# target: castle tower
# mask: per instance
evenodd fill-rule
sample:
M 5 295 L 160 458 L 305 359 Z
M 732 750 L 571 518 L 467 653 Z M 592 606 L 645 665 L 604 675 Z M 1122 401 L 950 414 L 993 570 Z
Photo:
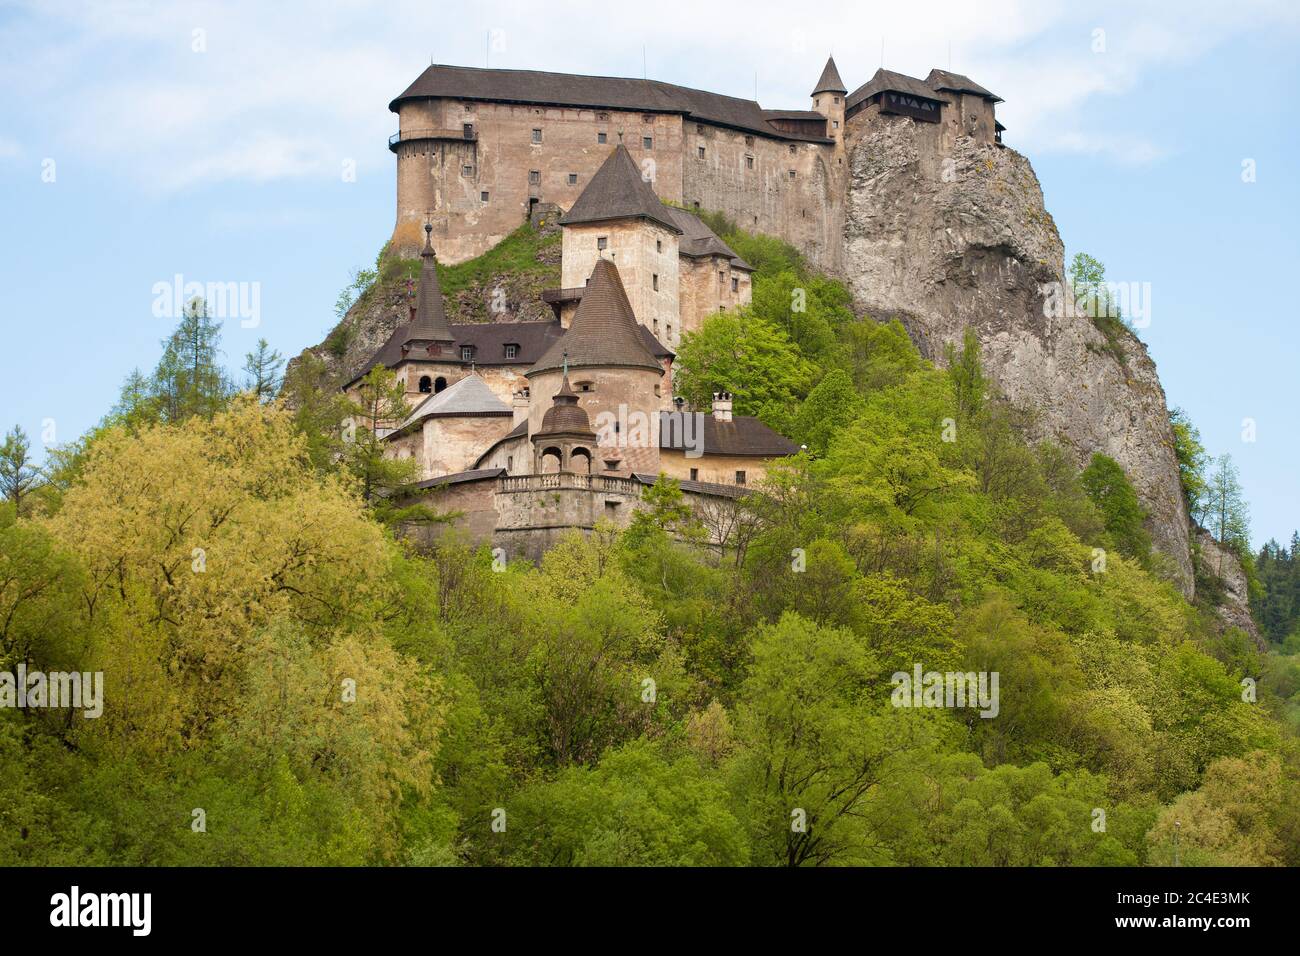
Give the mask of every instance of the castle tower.
M 578 403 L 578 397 L 569 384 L 566 354 L 560 388 L 553 398 L 552 407 L 546 411 L 539 430 L 530 437 L 534 447 L 534 475 L 554 471 L 576 472 L 582 474 L 594 474 L 593 459 L 597 445 L 597 435 L 591 428 L 588 414 Z
M 597 260 L 569 329 L 527 373 L 531 397 L 529 421 L 529 437 L 545 432 L 553 400 L 572 378 L 571 390 L 597 432 L 600 460 L 622 456 L 622 473 L 639 472 L 657 473 L 659 466 L 659 417 L 664 369 L 647 346 L 643 331 L 639 328 L 617 267 L 608 259 Z
M 679 240 L 682 232 L 647 180 L 626 147 L 620 144 L 613 150 L 566 214 L 559 220 L 562 227 L 562 287 L 581 288 L 600 258 L 615 262 L 635 318 L 670 348 L 680 339 L 679 267 Z
M 845 98 L 848 92 L 840 76 L 833 57 L 829 57 L 812 93 L 812 109 L 824 115 L 828 121 L 828 135 L 835 139 L 838 146 L 843 144 L 843 129 L 845 117 Z
M 431 243 L 432 225 L 426 224 L 425 229 L 426 235 L 425 244 L 421 254 L 422 261 L 416 310 L 414 317 L 401 344 L 402 356 L 414 359 L 430 359 L 435 360 L 449 350 L 454 338 L 451 332 L 444 306 L 436 269 L 436 254 Z

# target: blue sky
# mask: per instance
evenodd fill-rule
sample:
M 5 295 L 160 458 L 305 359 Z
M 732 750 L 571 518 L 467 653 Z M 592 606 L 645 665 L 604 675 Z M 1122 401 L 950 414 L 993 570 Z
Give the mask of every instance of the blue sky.
M 829 50 L 852 89 L 881 64 L 917 75 L 948 65 L 1001 94 L 1007 142 L 1033 161 L 1068 251 L 1087 251 L 1104 262 L 1112 280 L 1152 283 L 1152 324 L 1141 332 L 1158 365 L 1169 403 L 1187 409 L 1212 452 L 1234 455 L 1251 505 L 1255 541 L 1287 537 L 1299 523 L 1300 426 L 1296 423 L 1300 328 L 1286 289 L 1300 262 L 1295 224 L 1300 205 L 1299 11 L 1286 2 L 1186 3 L 947 2 L 907 5 L 749 3 L 725 17 L 677 0 L 645 5 L 501 2 L 471 3 L 17 3 L 0 1 L 0 268 L 4 341 L 0 359 L 0 430 L 20 423 L 35 440 L 70 441 L 101 418 L 131 368 L 151 369 L 173 320 L 155 315 L 155 284 L 173 279 L 258 284 L 261 311 L 256 329 L 227 321 L 223 346 L 233 368 L 261 335 L 287 356 L 319 341 L 333 322 L 333 302 L 354 268 L 371 262 L 391 230 L 394 211 L 393 159 L 385 144 L 397 121 L 385 107 L 430 61 L 622 75 L 654 78 L 759 99 L 767 107 L 803 107 Z M 1256 439 L 1242 441 L 1244 419 L 1255 421 Z M 1242 182 L 1243 161 L 1254 163 L 1255 182 Z

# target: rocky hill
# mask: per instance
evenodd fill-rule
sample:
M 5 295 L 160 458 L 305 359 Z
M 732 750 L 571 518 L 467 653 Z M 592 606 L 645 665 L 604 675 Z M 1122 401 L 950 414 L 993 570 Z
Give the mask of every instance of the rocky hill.
M 1045 290 L 1065 288 L 1062 241 L 1043 201 L 1042 190 L 1028 159 L 1008 148 L 960 140 L 950 156 L 938 159 L 918 141 L 923 132 L 911 121 L 873 124 L 851 145 L 849 190 L 845 229 L 845 272 L 859 309 L 878 318 L 898 317 L 925 356 L 942 363 L 945 343 L 959 343 L 967 325 L 977 332 L 987 370 L 1011 401 L 1036 413 L 1036 431 L 1056 438 L 1075 452 L 1081 466 L 1098 450 L 1120 462 L 1148 512 L 1151 536 L 1185 595 L 1192 596 L 1194 586 L 1187 515 L 1181 490 L 1164 392 L 1144 344 L 1119 324 L 1104 331 L 1088 317 L 1049 317 L 1044 310 Z

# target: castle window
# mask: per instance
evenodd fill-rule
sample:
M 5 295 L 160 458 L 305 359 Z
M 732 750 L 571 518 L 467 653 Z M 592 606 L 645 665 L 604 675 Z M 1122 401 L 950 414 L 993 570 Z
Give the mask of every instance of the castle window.
M 600 112 L 596 114 L 598 120 L 603 122 L 609 120 L 609 112 Z
M 704 134 L 704 128 L 702 124 L 696 124 L 696 134 Z
M 754 137 L 746 135 L 744 141 L 746 146 L 752 146 L 754 142 Z
M 447 385 L 447 382 L 445 378 L 440 376 L 434 381 L 434 393 L 436 394 L 446 389 Z
M 701 159 L 705 158 L 705 146 L 699 146 L 697 149 L 697 157 Z
M 833 120 L 832 123 L 833 128 L 839 129 L 839 124 L 838 120 Z
M 690 481 L 697 481 L 699 475 L 698 468 L 690 468 Z
M 531 143 L 538 144 L 542 143 L 542 129 L 533 127 L 531 135 Z
M 650 123 L 654 122 L 654 116 L 651 114 L 643 114 L 642 118 L 643 122 Z
M 474 167 L 471 165 L 462 165 L 462 175 L 466 177 L 472 177 L 474 173 Z
M 666 325 L 666 338 L 669 343 L 673 342 L 672 341 L 673 337 L 672 327 L 670 323 Z M 659 394 L 659 386 L 656 386 L 656 394 Z
M 796 170 L 790 168 L 789 173 L 790 180 L 796 179 Z
M 656 397 L 660 397 L 662 393 L 661 392 L 661 384 L 654 384 L 654 394 Z
M 568 181 L 570 185 L 576 185 L 578 180 L 578 175 L 575 173 L 570 173 L 568 176 Z
M 418 391 L 421 393 L 428 394 L 432 392 L 432 379 L 428 376 L 423 376 L 419 379 L 418 386 Z
M 517 344 L 506 344 L 504 347 L 504 357 L 507 359 L 513 359 L 517 357 L 518 352 L 518 348 Z
M 608 241 L 607 237 L 602 236 L 597 238 L 597 246 L 598 250 L 603 250 L 607 249 Z
M 752 170 L 754 167 L 754 156 L 745 156 L 746 162 L 746 168 Z
M 814 107 L 816 108 L 818 107 L 820 102 L 819 98 L 814 98 Z
M 507 471 L 509 472 L 513 470 L 513 456 L 507 456 Z
M 789 150 L 790 154 L 795 154 L 796 152 L 796 146 L 792 144 L 789 146 Z
M 597 136 L 598 144 L 603 144 L 607 143 L 607 134 L 604 132 L 598 132 Z
M 659 290 L 659 278 L 658 274 L 652 274 L 652 288 L 655 292 Z
M 489 202 L 489 192 L 484 191 L 480 193 L 481 202 L 485 203 L 485 204 Z
M 721 270 L 719 272 L 719 281 L 720 285 L 724 285 L 726 276 L 725 271 Z
M 461 351 L 461 360 L 465 362 L 469 362 L 473 360 L 474 354 L 474 350 L 473 346 L 462 346 Z
M 735 471 L 735 483 L 738 485 L 746 485 L 746 472 L 742 470 Z
M 575 383 L 578 391 L 586 393 L 594 390 L 594 383 L 587 381 Z
M 529 183 L 532 185 L 536 185 L 540 184 L 541 172 L 536 170 L 529 171 Z
M 662 252 L 662 240 L 656 239 L 656 252 Z
M 472 123 L 463 123 L 463 138 L 468 139 L 472 139 L 474 134 L 474 128 Z
M 696 199 L 693 203 L 693 208 L 697 210 L 700 209 L 700 201 Z
M 731 281 L 732 289 L 733 293 L 738 291 L 738 277 L 733 277 Z
M 653 137 L 647 136 L 643 138 L 643 149 L 649 150 L 653 148 Z
M 833 98 L 833 103 L 837 105 L 839 104 L 840 100 L 841 99 L 837 96 Z

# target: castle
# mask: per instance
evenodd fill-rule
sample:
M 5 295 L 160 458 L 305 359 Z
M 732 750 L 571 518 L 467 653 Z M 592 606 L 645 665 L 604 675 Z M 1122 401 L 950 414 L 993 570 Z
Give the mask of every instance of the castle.
M 994 114 L 1000 98 L 961 74 L 935 69 L 923 80 L 882 69 L 850 94 L 830 58 L 813 88 L 809 110 L 765 110 L 756 102 L 650 80 L 432 65 L 389 105 L 399 118 L 399 130 L 388 142 L 397 162 L 397 204 L 393 246 L 409 256 L 419 252 L 425 221 L 433 222 L 435 243 L 445 261 L 456 262 L 479 255 L 505 237 L 540 203 L 571 210 L 615 145 L 623 145 L 660 198 L 690 208 L 726 211 L 741 227 L 782 237 L 827 271 L 841 270 L 848 153 L 855 135 L 869 124 L 893 117 L 911 117 L 925 133 L 931 156 L 941 156 L 960 136 L 997 144 L 1003 131 Z
M 401 122 L 389 145 L 397 155 L 397 219 L 392 242 L 399 252 L 422 256 L 418 293 L 408 316 L 344 388 L 355 396 L 367 371 L 379 364 L 394 371 L 412 409 L 404 420 L 382 423 L 389 456 L 417 461 L 418 490 L 477 540 L 535 557 L 567 529 L 592 529 L 601 518 L 624 526 L 660 473 L 675 478 L 717 545 L 725 545 L 736 503 L 776 460 L 797 452 L 795 444 L 752 417 L 732 415 L 731 395 L 717 394 L 708 412 L 688 408 L 673 392 L 674 348 L 710 314 L 750 303 L 752 269 L 689 208 L 723 209 L 745 227 L 782 236 L 827 269 L 837 265 L 844 202 L 846 141 L 864 124 L 905 116 L 927 129 L 936 155 L 959 135 L 997 143 L 996 97 L 963 76 L 935 70 L 923 81 L 883 70 L 850 95 L 829 59 L 813 91 L 811 111 L 772 111 L 748 101 L 645 80 L 431 66 L 390 106 Z M 542 294 L 554 313 L 550 321 L 458 323 L 448 317 L 438 281 L 434 248 L 452 262 L 481 254 L 540 212 L 560 214 L 561 287 Z

